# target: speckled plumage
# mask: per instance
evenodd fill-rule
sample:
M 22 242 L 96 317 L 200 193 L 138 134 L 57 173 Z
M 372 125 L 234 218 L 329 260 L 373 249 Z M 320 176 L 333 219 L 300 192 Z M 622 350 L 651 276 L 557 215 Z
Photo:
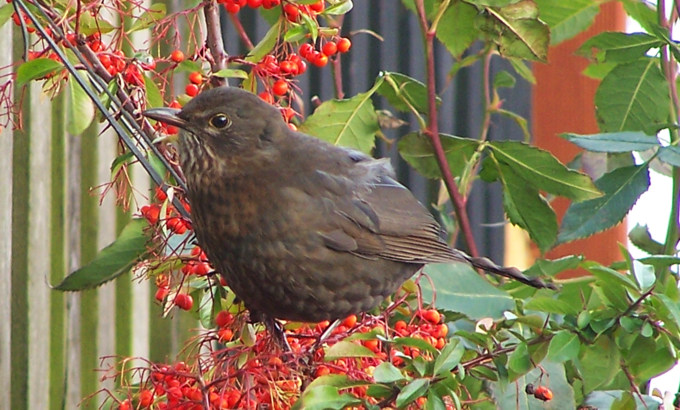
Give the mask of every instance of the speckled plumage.
M 181 164 L 186 179 L 195 232 L 210 260 L 236 294 L 257 317 L 307 321 L 334 319 L 373 308 L 424 265 L 430 262 L 466 261 L 478 266 L 506 271 L 485 260 L 470 257 L 450 247 L 439 238 L 439 225 L 408 190 L 394 180 L 392 168 L 386 160 L 376 160 L 356 151 L 335 146 L 288 128 L 277 109 L 251 93 L 240 89 L 224 87 L 205 91 L 193 99 L 180 111 L 157 109 L 147 111 L 144 115 L 182 127 L 179 146 Z

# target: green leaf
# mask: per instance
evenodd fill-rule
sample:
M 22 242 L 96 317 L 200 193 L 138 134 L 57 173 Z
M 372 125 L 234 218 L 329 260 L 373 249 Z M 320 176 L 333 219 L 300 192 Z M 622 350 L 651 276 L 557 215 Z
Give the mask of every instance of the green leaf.
M 412 381 L 403 388 L 396 398 L 395 403 L 397 407 L 401 408 L 415 401 L 418 397 L 422 396 L 427 392 L 429 385 L 429 379 L 423 378 L 419 378 Z
M 654 240 L 651 236 L 647 227 L 637 224 L 629 233 L 628 237 L 633 245 L 646 252 L 653 255 L 656 254 L 662 254 L 664 251 L 664 245 Z
M 16 75 L 16 86 L 22 86 L 30 81 L 44 77 L 59 70 L 63 69 L 62 63 L 48 58 L 36 58 L 36 59 L 23 63 L 18 67 Z
M 652 300 L 654 305 L 660 313 L 664 314 L 664 320 L 666 327 L 671 327 L 675 329 L 680 329 L 680 303 L 673 300 L 664 294 L 655 294 Z
M 79 16 L 80 22 L 79 29 L 81 34 L 88 36 L 98 32 L 102 34 L 108 33 L 114 30 L 115 28 L 111 23 L 106 20 L 102 18 L 101 14 L 97 14 L 95 18 L 91 13 L 81 13 Z
M 133 219 L 124 227 L 119 236 L 113 243 L 101 250 L 94 260 L 83 267 L 71 273 L 60 283 L 54 289 L 65 291 L 79 291 L 96 287 L 114 279 L 127 272 L 136 264 L 146 256 L 148 251 L 147 244 L 149 238 L 145 231 L 148 221 L 141 219 Z
M 227 68 L 219 70 L 211 75 L 222 78 L 235 78 L 244 79 L 248 78 L 248 73 L 242 70 L 238 69 L 232 69 Z
M 542 252 L 546 252 L 556 240 L 558 227 L 556 215 L 548 203 L 534 186 L 516 174 L 510 166 L 500 163 L 500 178 L 503 185 L 503 202 L 504 208 L 510 222 L 526 230 Z
M 659 147 L 659 143 L 656 137 L 647 135 L 643 132 L 637 131 L 623 131 L 625 132 L 602 133 L 598 134 L 582 135 L 569 133 L 561 134 L 562 137 L 582 148 L 590 151 L 599 152 L 617 153 L 635 151 L 642 151 Z
M 660 148 L 658 158 L 662 161 L 676 167 L 680 167 L 680 147 L 676 146 L 668 146 Z
M 564 365 L 560 363 L 554 363 L 546 360 L 541 362 L 539 368 L 534 368 L 528 373 L 516 379 L 512 385 L 504 386 L 500 383 L 489 383 L 489 389 L 495 405 L 491 407 L 484 407 L 489 409 L 538 410 L 550 409 L 557 410 L 576 409 L 578 401 L 574 398 L 574 390 L 566 378 Z M 540 384 L 549 387 L 554 396 L 552 401 L 544 403 L 525 393 L 525 386 L 530 383 L 535 385 Z M 545 375 L 550 375 L 549 379 Z
M 479 32 L 475 26 L 475 19 L 478 13 L 477 7 L 464 2 L 458 1 L 449 6 L 442 16 L 437 27 L 436 36 L 446 48 L 454 57 L 459 58 L 472 44 L 479 37 Z
M 429 111 L 427 89 L 424 83 L 400 73 L 386 72 L 381 72 L 378 76 L 380 84 L 376 91 L 388 100 L 396 109 L 406 112 L 410 112 L 412 107 L 421 113 L 426 113 Z M 441 101 L 437 96 L 437 102 Z
M 555 362 L 564 362 L 576 358 L 580 349 L 580 345 L 578 335 L 565 330 L 563 330 L 556 333 L 551 340 L 548 350 L 547 356 L 548 360 Z
M 515 373 L 519 375 L 523 374 L 529 371 L 532 367 L 532 365 L 529 354 L 527 344 L 522 342 L 517 345 L 515 349 L 508 358 L 508 368 Z
M 347 341 L 342 340 L 329 347 L 325 352 L 324 361 L 330 361 L 347 357 L 375 357 L 375 353 L 363 345 Z
M 339 100 L 335 99 L 323 102 L 305 122 L 299 126 L 301 131 L 319 138 L 336 145 L 354 148 L 367 153 L 371 151 L 375 144 L 375 136 L 379 129 L 377 116 L 371 98 L 376 88 L 375 86 L 366 93 L 360 93 L 349 99 Z
M 534 2 L 523 1 L 508 5 L 499 9 L 491 7 L 486 7 L 488 21 L 494 26 L 492 30 L 485 30 L 496 32 L 491 35 L 492 40 L 498 45 L 500 53 L 506 57 L 516 57 L 536 61 L 546 61 L 550 34 L 548 26 L 537 18 L 538 10 Z
M 430 344 L 426 341 L 420 338 L 408 337 L 398 337 L 393 340 L 395 346 L 403 346 L 414 347 L 426 352 L 433 354 L 437 354 L 437 349 Z
M 656 32 L 657 28 L 659 27 L 656 7 L 654 7 L 646 2 L 635 0 L 624 0 L 623 3 L 626 14 L 631 18 L 638 22 L 647 32 L 652 33 Z
M 350 0 L 345 0 L 328 6 L 321 14 L 328 15 L 341 15 L 345 14 L 350 11 L 353 7 L 353 2 Z
M 516 82 L 515 77 L 505 70 L 500 70 L 502 71 L 497 72 L 495 76 L 493 81 L 493 85 L 496 89 L 505 87 L 506 88 L 511 88 L 515 86 Z
M 72 78 L 68 81 L 69 91 L 69 101 L 67 111 L 67 122 L 66 127 L 68 132 L 73 135 L 79 135 L 87 129 L 94 119 L 95 115 L 95 111 L 94 104 L 83 88 Z
M 493 286 L 467 265 L 462 263 L 451 263 L 449 264 L 428 264 L 424 269 L 430 280 L 422 280 L 420 284 L 422 291 L 422 298 L 427 301 L 433 299 L 433 293 L 436 293 L 436 307 L 440 309 L 459 312 L 474 320 L 490 317 L 494 319 L 503 319 L 503 312 L 510 310 L 514 307 L 514 301 L 509 294 Z
M 128 34 L 137 31 L 149 28 L 157 24 L 160 20 L 164 18 L 166 14 L 166 5 L 162 3 L 154 3 L 145 11 L 137 18 L 132 20 L 134 21 L 132 25 L 127 31 Z
M 598 263 L 590 261 L 587 261 L 582 264 L 582 267 L 590 272 L 594 276 L 608 287 L 622 287 L 634 291 L 639 291 L 638 287 L 635 281 L 627 274 L 623 274 L 613 269 L 603 266 Z
M 245 59 L 246 61 L 254 63 L 258 62 L 267 54 L 273 49 L 276 43 L 279 36 L 280 26 L 280 22 L 277 22 L 271 26 L 265 35 L 262 39 L 248 54 Z
M 649 49 L 661 47 L 665 43 L 656 37 L 644 33 L 604 32 L 590 38 L 577 50 L 577 54 L 583 55 L 589 58 L 592 48 L 601 50 L 601 55 L 597 61 L 602 61 L 620 63 L 625 63 L 637 60 L 645 55 Z
M 145 75 L 143 76 L 144 80 L 146 93 L 147 104 L 147 108 L 152 107 L 163 107 L 164 104 L 159 88 L 150 76 Z
M 12 4 L 8 3 L 1 7 L 0 8 L 0 27 L 2 27 L 9 19 L 14 12 L 14 8 Z
M 558 237 L 558 243 L 563 243 L 590 236 L 613 226 L 622 221 L 625 216 L 635 203 L 640 195 L 649 188 L 649 174 L 647 165 L 636 166 L 622 167 L 604 175 L 595 182 L 595 186 L 604 193 L 602 197 L 578 203 L 572 204 L 566 211 Z
M 601 193 L 593 184 L 589 177 L 584 174 L 568 169 L 562 164 L 549 152 L 517 141 L 494 141 L 489 144 L 495 157 L 498 161 L 506 164 L 528 183 L 539 189 L 558 195 L 564 196 L 577 201 L 600 197 Z
M 533 310 L 550 313 L 566 315 L 568 314 L 577 315 L 579 306 L 572 306 L 561 300 L 539 295 L 529 300 L 524 306 L 524 310 Z
M 458 365 L 465 351 L 464 345 L 457 339 L 450 339 L 436 358 L 434 363 L 433 372 L 433 376 L 442 376 L 449 372 Z
M 635 410 L 656 410 L 660 408 L 658 399 L 649 395 L 641 395 L 643 400 L 641 401 L 637 395 L 633 395 L 629 391 L 621 390 L 607 390 L 605 391 L 592 391 L 585 399 L 584 404 L 595 409 L 605 409 L 628 410 L 628 408 L 624 407 L 625 403 L 632 400 Z
M 401 138 L 398 144 L 399 153 L 406 162 L 421 173 L 425 177 L 433 179 L 438 179 L 442 177 L 441 171 L 435 158 L 431 142 L 426 136 L 415 132 L 408 134 Z M 451 170 L 454 175 L 461 175 L 464 171 L 468 163 L 475 154 L 479 145 L 478 141 L 471 139 L 444 134 L 440 134 L 440 140 L 448 163 Z
M 401 371 L 389 362 L 382 362 L 374 369 L 373 376 L 375 382 L 380 383 L 392 383 L 398 381 L 404 380 L 405 376 L 401 372 Z
M 634 62 L 619 65 L 610 71 L 601 83 L 596 92 L 595 99 L 599 124 L 602 131 L 607 132 L 630 131 L 644 131 L 653 134 L 668 121 L 670 103 L 668 86 L 659 66 L 658 59 L 652 58 L 645 58 Z
M 596 389 L 609 383 L 620 370 L 620 352 L 613 341 L 608 336 L 600 336 L 592 345 L 582 344 L 579 359 L 578 367 L 581 373 L 584 385 L 584 392 L 588 393 Z
M 551 277 L 567 269 L 574 269 L 578 267 L 579 263 L 583 260 L 583 256 L 571 255 L 552 260 L 544 259 L 537 259 L 534 264 L 528 269 L 523 272 L 529 276 L 534 276 Z
M 587 29 L 592 23 L 595 17 L 599 12 L 599 3 L 588 0 L 535 0 L 540 10 L 540 19 L 550 26 L 551 45 L 556 45 L 571 38 Z
M 348 393 L 340 394 L 338 388 L 330 385 L 320 385 L 305 390 L 300 400 L 301 406 L 297 408 L 308 410 L 341 410 L 348 407 L 360 404 L 362 401 Z
M 305 38 L 308 34 L 308 29 L 307 25 L 294 24 L 284 33 L 284 41 L 294 43 L 299 41 Z

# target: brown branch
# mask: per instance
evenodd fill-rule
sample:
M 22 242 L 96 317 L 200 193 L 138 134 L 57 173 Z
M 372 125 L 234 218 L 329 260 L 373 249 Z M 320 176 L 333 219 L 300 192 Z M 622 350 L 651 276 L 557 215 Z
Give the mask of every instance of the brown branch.
M 424 132 L 430 139 L 438 165 L 442 173 L 442 177 L 453 204 L 457 220 L 466 242 L 468 251 L 472 257 L 478 257 L 479 253 L 475 242 L 466 208 L 466 200 L 461 194 L 457 185 L 454 180 L 452 172 L 449 165 L 439 136 L 436 97 L 436 84 L 434 54 L 434 40 L 436 33 L 428 24 L 423 0 L 415 0 L 417 12 L 425 39 L 427 76 L 428 108 L 428 127 Z
M 206 0 L 203 7 L 206 24 L 206 44 L 210 52 L 210 63 L 212 72 L 214 73 L 226 68 L 227 55 L 224 49 L 224 45 L 222 37 L 222 33 L 219 16 L 219 9 L 216 0 Z M 210 81 L 213 86 L 222 86 L 226 85 L 226 79 L 212 75 Z

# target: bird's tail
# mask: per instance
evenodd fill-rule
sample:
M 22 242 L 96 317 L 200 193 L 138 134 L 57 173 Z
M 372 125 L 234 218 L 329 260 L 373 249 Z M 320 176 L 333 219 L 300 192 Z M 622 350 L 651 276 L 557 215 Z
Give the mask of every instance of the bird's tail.
M 499 266 L 489 259 L 484 257 L 473 257 L 463 252 L 458 251 L 460 257 L 476 268 L 481 269 L 487 272 L 512 279 L 536 288 L 546 288 L 554 290 L 559 289 L 552 283 L 545 282 L 537 277 L 528 277 L 522 273 L 519 269 L 512 267 L 507 267 Z

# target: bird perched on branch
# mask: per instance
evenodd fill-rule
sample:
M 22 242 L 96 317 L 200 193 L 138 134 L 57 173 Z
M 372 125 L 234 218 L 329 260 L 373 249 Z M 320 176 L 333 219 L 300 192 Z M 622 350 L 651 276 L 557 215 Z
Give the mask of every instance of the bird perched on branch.
M 179 153 L 192 211 L 192 223 L 199 242 L 212 263 L 249 310 L 255 320 L 281 319 L 312 322 L 336 319 L 373 308 L 427 263 L 461 262 L 538 287 L 553 287 L 535 278 L 527 278 L 516 269 L 501 267 L 484 258 L 474 258 L 448 246 L 440 237 L 440 227 L 432 216 L 405 187 L 398 183 L 387 159 L 375 159 L 355 150 L 339 147 L 290 129 L 276 108 L 247 91 L 229 86 L 204 91 L 180 109 L 160 108 L 144 111 L 145 116 L 180 128 Z

